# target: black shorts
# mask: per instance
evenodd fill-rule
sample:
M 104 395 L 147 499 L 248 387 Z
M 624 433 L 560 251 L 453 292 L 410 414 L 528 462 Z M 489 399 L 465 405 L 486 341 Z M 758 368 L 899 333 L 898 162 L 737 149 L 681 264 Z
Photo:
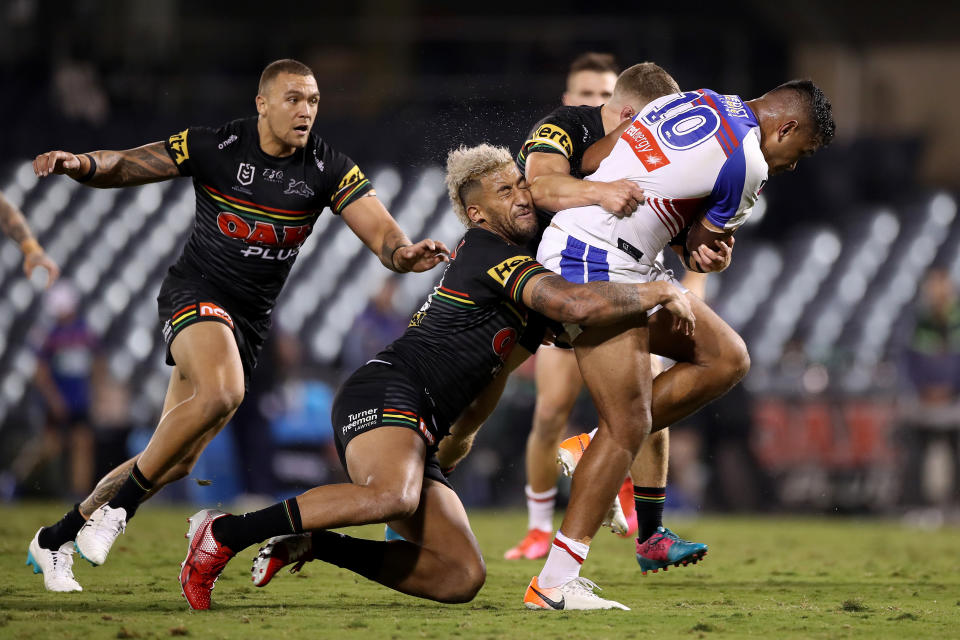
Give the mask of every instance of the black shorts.
M 266 314 L 248 317 L 239 308 L 239 304 L 216 292 L 197 278 L 182 277 L 171 272 L 164 279 L 158 297 L 159 316 L 162 323 L 162 333 L 166 346 L 166 363 L 171 366 L 176 364 L 170 350 L 173 339 L 183 328 L 197 322 L 208 321 L 220 322 L 230 328 L 234 334 L 243 366 L 245 389 L 249 390 L 251 376 L 270 326 L 270 316 Z
M 348 473 L 345 458 L 346 447 L 353 438 L 368 431 L 381 427 L 393 426 L 410 428 L 418 433 L 427 444 L 424 477 L 435 480 L 449 487 L 449 483 L 442 473 L 436 455 L 438 442 L 449 433 L 449 426 L 441 424 L 436 418 L 429 392 L 418 382 L 415 374 L 402 366 L 380 361 L 370 361 L 351 375 L 338 391 L 333 403 L 331 419 L 337 451 L 344 469 Z

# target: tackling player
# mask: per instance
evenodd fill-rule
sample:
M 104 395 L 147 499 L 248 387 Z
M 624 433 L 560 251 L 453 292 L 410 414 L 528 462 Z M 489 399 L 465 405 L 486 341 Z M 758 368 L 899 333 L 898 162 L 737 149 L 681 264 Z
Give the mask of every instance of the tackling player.
M 556 320 L 602 326 L 645 317 L 646 310 L 663 303 L 675 315 L 678 332 L 692 333 L 694 320 L 685 295 L 671 284 L 625 285 L 604 282 L 574 285 L 542 268 L 525 246 L 538 231 L 530 193 L 507 148 L 482 145 L 449 153 L 446 182 L 454 210 L 468 228 L 439 284 L 410 322 L 405 334 L 355 372 L 338 391 L 331 413 L 337 448 L 352 483 L 319 487 L 260 511 L 234 516 L 210 509 L 191 517 L 188 552 L 180 574 L 182 590 L 192 609 L 208 609 L 213 585 L 231 557 L 244 548 L 270 536 L 286 535 L 271 539 L 254 561 L 253 582 L 263 587 L 283 565 L 321 559 L 402 592 L 443 602 L 470 601 L 485 582 L 484 562 L 462 505 L 442 474 L 434 454 L 453 422 L 516 358 L 529 356 L 522 334 L 536 311 Z M 328 530 L 333 528 L 386 521 L 404 539 L 388 541 L 360 540 Z M 569 584 L 564 594 L 571 608 L 603 608 L 616 605 L 597 597 L 585 579 Z
M 573 282 L 595 281 L 648 282 L 673 279 L 655 256 L 673 241 L 687 268 L 698 271 L 730 263 L 733 232 L 745 221 L 768 175 L 794 169 L 798 161 L 830 143 L 835 129 L 829 101 L 811 81 L 791 81 L 752 101 L 704 90 L 668 94 L 646 105 L 621 135 L 590 181 L 629 179 L 644 188 L 646 201 L 632 216 L 620 219 L 595 206 L 571 208 L 556 214 L 537 251 L 542 264 Z M 527 607 L 555 609 L 565 584 L 577 579 L 592 539 L 632 460 L 648 434 L 687 416 L 735 385 L 749 369 L 749 357 L 743 340 L 699 299 L 689 296 L 698 324 L 695 335 L 678 335 L 661 314 L 652 313 L 646 322 L 586 328 L 573 341 L 580 368 L 601 417 L 598 432 L 582 457 L 573 480 L 570 504 L 541 573 L 532 579 L 524 598 Z M 651 351 L 678 362 L 651 382 L 647 361 Z
M 630 180 L 586 181 L 581 179 L 592 171 L 582 165 L 587 149 L 628 120 L 653 99 L 680 88 L 659 66 L 647 62 L 632 66 L 617 77 L 610 66 L 585 67 L 585 62 L 594 58 L 582 57 L 573 62 L 563 105 L 534 125 L 516 160 L 528 179 L 544 229 L 555 211 L 571 207 L 595 204 L 616 215 L 630 215 L 643 199 L 643 190 Z M 528 483 L 525 488 L 528 513 L 527 535 L 504 555 L 506 559 L 539 558 L 547 555 L 551 543 L 558 477 L 557 454 L 571 412 L 583 383 L 573 350 L 545 344 L 538 352 L 535 364 L 537 396 L 531 432 L 527 440 L 525 462 Z M 628 523 L 628 529 L 619 533 L 630 536 L 639 527 L 638 563 L 656 563 L 655 559 L 646 557 L 647 549 L 643 544 L 661 528 L 668 466 L 668 429 L 653 434 L 644 444 L 633 467 L 620 492 L 620 502 Z M 706 552 L 706 545 L 684 541 L 667 529 L 663 529 L 677 561 L 689 561 Z M 695 274 L 682 283 L 702 291 L 703 275 Z M 594 86 L 605 83 L 605 90 L 571 91 L 582 85 Z M 654 377 L 660 371 L 658 358 L 651 359 Z
M 34 270 L 38 268 L 46 271 L 45 286 L 49 287 L 59 276 L 59 269 L 55 262 L 47 256 L 42 247 L 32 234 L 22 212 L 0 192 L 0 231 L 18 243 L 24 256 L 23 271 L 28 278 L 33 278 Z
M 34 159 L 36 175 L 64 174 L 89 186 L 101 188 L 139 185 L 185 176 L 192 176 L 197 200 L 196 223 L 179 260 L 170 268 L 157 297 L 169 364 L 174 366 L 158 426 L 143 452 L 110 472 L 83 501 L 52 526 L 41 528 L 30 544 L 28 560 L 44 577 L 45 588 L 56 591 L 81 590 L 68 566 L 73 546 L 94 565 L 103 564 L 111 547 L 141 503 L 165 485 L 189 474 L 203 449 L 232 416 L 241 401 L 269 326 L 272 309 L 300 249 L 324 208 L 329 206 L 388 269 L 399 272 L 428 270 L 446 258 L 444 244 L 427 239 L 413 245 L 381 203 L 356 163 L 311 132 L 321 97 L 312 70 L 295 60 L 276 60 L 262 72 L 256 100 L 257 116 L 231 122 L 219 128 L 190 127 L 164 140 L 126 151 L 97 151 L 80 155 L 54 150 Z

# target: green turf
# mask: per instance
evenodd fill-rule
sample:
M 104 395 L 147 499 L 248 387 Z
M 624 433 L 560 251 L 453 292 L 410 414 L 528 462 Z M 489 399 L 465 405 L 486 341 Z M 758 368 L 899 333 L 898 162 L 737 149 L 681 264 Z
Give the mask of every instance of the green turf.
M 267 589 L 256 589 L 248 579 L 253 547 L 232 561 L 216 586 L 212 611 L 192 613 L 181 596 L 176 574 L 186 548 L 183 535 L 191 508 L 144 508 L 118 543 L 105 567 L 93 568 L 78 558 L 75 572 L 86 591 L 72 594 L 50 594 L 24 564 L 27 544 L 37 527 L 64 512 L 61 505 L 0 506 L 0 568 L 5 578 L 0 590 L 0 638 L 161 638 L 180 635 L 201 638 L 526 638 L 570 640 L 577 638 L 840 638 L 855 637 L 960 638 L 960 531 L 954 529 L 922 534 L 882 520 L 771 518 L 705 518 L 694 521 L 667 520 L 681 536 L 708 543 L 712 549 L 702 564 L 640 577 L 630 543 L 603 531 L 592 548 L 583 573 L 606 589 L 602 594 L 631 606 L 631 612 L 529 612 L 520 603 L 529 578 L 540 570 L 540 561 L 502 561 L 502 552 L 520 537 L 526 521 L 521 513 L 474 512 L 472 522 L 487 559 L 487 583 L 475 601 L 465 605 L 441 605 L 397 594 L 337 568 L 312 562 L 296 577 L 282 573 Z M 371 538 L 383 534 L 380 526 L 359 530 Z

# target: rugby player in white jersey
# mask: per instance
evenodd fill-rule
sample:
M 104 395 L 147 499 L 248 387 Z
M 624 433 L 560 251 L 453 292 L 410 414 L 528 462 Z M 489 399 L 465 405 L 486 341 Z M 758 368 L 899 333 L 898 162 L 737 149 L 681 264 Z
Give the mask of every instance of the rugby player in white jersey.
M 618 218 L 595 205 L 559 211 L 545 232 L 537 255 L 541 263 L 574 283 L 600 279 L 624 282 L 672 281 L 672 276 L 655 257 L 667 244 L 674 244 L 688 269 L 701 272 L 703 265 L 729 264 L 733 233 L 746 219 L 768 176 L 796 168 L 798 161 L 830 143 L 835 129 L 829 101 L 811 81 L 791 81 L 750 102 L 704 89 L 662 96 L 641 110 L 588 181 L 632 180 L 644 189 L 646 201 L 630 217 Z M 698 298 L 689 296 L 698 321 L 695 334 L 687 337 L 672 330 L 664 314 L 651 313 L 646 323 L 603 327 L 570 327 L 578 364 L 600 414 L 599 429 L 576 469 L 568 509 L 541 573 L 532 579 L 523 600 L 528 608 L 564 609 L 564 586 L 576 582 L 593 538 L 630 465 L 648 434 L 684 418 L 733 387 L 749 370 L 749 356 L 743 340 Z M 648 364 L 650 352 L 677 360 L 677 364 L 652 381 Z

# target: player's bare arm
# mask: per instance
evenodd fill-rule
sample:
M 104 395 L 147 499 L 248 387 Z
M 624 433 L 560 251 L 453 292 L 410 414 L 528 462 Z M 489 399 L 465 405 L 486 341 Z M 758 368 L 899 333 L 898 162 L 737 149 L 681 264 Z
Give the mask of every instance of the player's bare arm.
M 352 203 L 343 209 L 341 215 L 347 224 L 361 240 L 380 260 L 385 267 L 398 273 L 427 271 L 441 262 L 448 261 L 449 249 L 441 242 L 429 238 L 414 244 L 400 228 L 394 219 L 375 195 L 368 195 Z
M 615 215 L 624 216 L 633 213 L 643 201 L 643 190 L 630 180 L 620 180 L 612 182 L 595 182 L 580 180 L 570 175 L 570 164 L 564 156 L 551 153 L 534 152 L 530 154 L 526 162 L 525 172 L 536 207 L 550 211 L 558 211 L 563 209 L 596 204 Z
M 36 267 L 44 267 L 48 272 L 47 287 L 59 276 L 59 268 L 47 255 L 39 243 L 32 234 L 24 216 L 4 195 L 0 192 L 0 230 L 5 235 L 18 243 L 24 255 L 23 269 L 27 277 L 31 277 Z
M 38 155 L 33 162 L 35 174 L 39 177 L 44 177 L 54 174 L 66 175 L 89 186 L 100 188 L 135 186 L 172 179 L 180 175 L 175 163 L 166 150 L 163 142 L 159 141 L 128 150 L 118 151 L 101 150 L 77 155 L 69 152 L 57 150 Z
M 661 304 L 676 317 L 674 328 L 686 335 L 693 335 L 695 319 L 692 309 L 684 294 L 671 284 L 662 281 L 640 284 L 601 282 L 574 284 L 555 274 L 542 274 L 534 277 L 523 290 L 523 302 L 529 307 L 557 321 L 592 326 L 608 325 L 637 316 Z
M 589 175 L 595 172 L 604 158 L 610 154 L 616 142 L 629 126 L 632 122 L 632 118 L 625 118 L 620 125 L 605 136 L 587 148 L 583 155 L 581 162 L 581 170 L 584 175 Z

